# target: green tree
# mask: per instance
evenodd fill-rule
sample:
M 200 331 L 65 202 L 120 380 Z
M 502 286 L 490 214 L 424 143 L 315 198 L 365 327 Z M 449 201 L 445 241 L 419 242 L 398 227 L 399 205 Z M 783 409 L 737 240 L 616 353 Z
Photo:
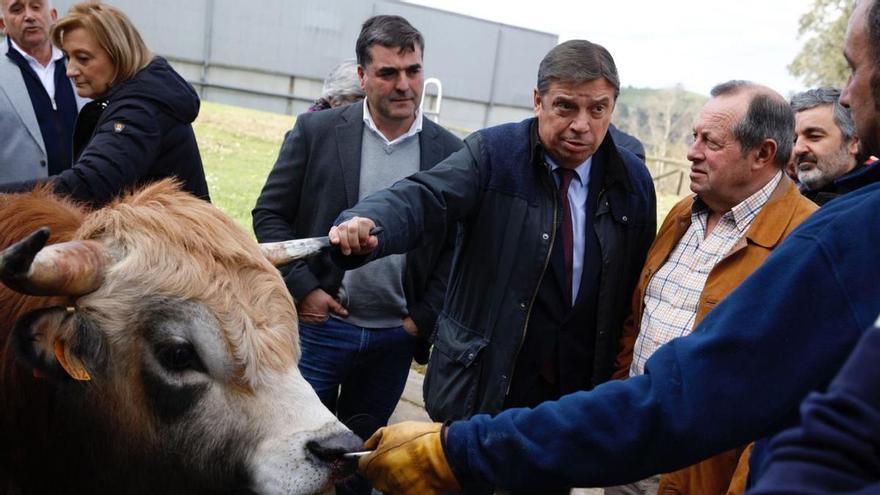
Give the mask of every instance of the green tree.
M 799 37 L 806 39 L 803 47 L 788 68 L 791 74 L 802 79 L 808 86 L 831 86 L 840 87 L 845 83 L 848 76 L 848 68 L 842 53 L 843 42 L 848 20 L 855 4 L 852 0 L 814 0 L 812 8 L 800 17 L 799 26 Z

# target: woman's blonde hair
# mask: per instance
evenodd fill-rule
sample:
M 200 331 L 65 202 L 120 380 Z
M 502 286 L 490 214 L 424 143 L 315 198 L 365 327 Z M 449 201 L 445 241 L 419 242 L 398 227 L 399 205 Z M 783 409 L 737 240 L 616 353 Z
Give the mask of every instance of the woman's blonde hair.
M 115 7 L 97 2 L 84 2 L 71 7 L 68 13 L 53 26 L 51 33 L 52 43 L 61 48 L 65 33 L 78 29 L 85 29 L 109 55 L 115 66 L 115 74 L 110 86 L 129 79 L 151 62 L 154 56 L 147 47 L 138 31 L 126 15 Z

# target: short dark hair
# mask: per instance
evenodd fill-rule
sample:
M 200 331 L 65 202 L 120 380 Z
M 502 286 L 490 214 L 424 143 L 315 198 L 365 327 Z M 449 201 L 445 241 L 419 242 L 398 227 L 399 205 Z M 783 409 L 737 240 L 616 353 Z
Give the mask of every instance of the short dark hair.
M 358 64 L 365 67 L 372 61 L 369 48 L 377 44 L 389 48 L 398 48 L 402 51 L 415 51 L 416 46 L 424 54 L 424 40 L 422 34 L 403 17 L 394 15 L 379 15 L 366 19 L 356 42 L 356 55 Z
M 790 105 L 780 96 L 769 93 L 764 87 L 748 81 L 738 80 L 732 80 L 715 86 L 710 93 L 712 97 L 728 96 L 733 95 L 745 90 L 756 90 L 754 95 L 742 120 L 733 126 L 732 132 L 735 138 L 739 143 L 744 155 L 751 151 L 768 139 L 772 139 L 777 145 L 774 161 L 780 168 L 784 168 L 790 159 L 793 147 L 793 137 L 795 133 L 794 113 Z
M 538 93 L 543 96 L 549 89 L 552 83 L 560 81 L 578 84 L 604 78 L 615 88 L 615 99 L 619 96 L 620 90 L 619 77 L 615 63 L 610 53 L 603 46 L 584 40 L 570 40 L 556 46 L 548 52 L 539 65 L 537 81 Z
M 832 113 L 835 124 L 841 132 L 845 142 L 849 142 L 856 134 L 855 125 L 850 110 L 839 104 L 839 98 L 841 93 L 840 89 L 828 87 L 820 87 L 795 94 L 791 99 L 790 105 L 795 114 L 818 107 L 828 105 L 832 106 Z

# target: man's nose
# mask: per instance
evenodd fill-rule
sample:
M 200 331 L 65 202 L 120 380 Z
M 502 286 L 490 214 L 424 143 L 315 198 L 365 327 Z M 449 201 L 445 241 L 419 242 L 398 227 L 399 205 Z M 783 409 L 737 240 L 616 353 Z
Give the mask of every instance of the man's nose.
M 840 95 L 839 100 L 840 105 L 848 109 L 850 108 L 851 89 L 853 78 L 851 73 Z
M 410 80 L 404 72 L 398 75 L 396 80 L 395 89 L 400 92 L 405 92 L 409 90 L 411 86 Z
M 805 139 L 799 137 L 795 139 L 793 150 L 794 157 L 797 157 L 807 152 L 808 152 L 808 147 Z
M 589 115 L 585 112 L 579 112 L 574 118 L 570 124 L 570 128 L 577 133 L 582 134 L 590 131 L 590 120 Z
M 704 157 L 702 151 L 697 147 L 697 143 L 695 140 L 690 146 L 687 153 L 686 157 L 688 161 L 695 162 L 703 161 Z

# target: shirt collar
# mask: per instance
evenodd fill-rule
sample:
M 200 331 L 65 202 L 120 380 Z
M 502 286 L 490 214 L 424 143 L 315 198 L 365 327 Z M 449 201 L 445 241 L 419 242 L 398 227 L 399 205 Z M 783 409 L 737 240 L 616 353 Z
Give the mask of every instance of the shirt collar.
M 756 215 L 768 200 L 781 179 L 782 173 L 781 169 L 769 182 L 759 190 L 742 202 L 731 209 L 731 213 L 738 229 L 744 232 L 748 227 Z
M 592 155 L 586 160 L 575 168 L 576 175 L 581 184 L 586 184 L 589 178 L 590 170 L 593 156 Z M 544 153 L 544 159 L 552 175 L 560 166 L 554 162 L 552 158 L 548 154 Z
M 17 45 L 17 44 L 11 37 L 7 37 L 11 47 L 19 53 L 31 64 L 36 64 L 42 67 L 43 65 L 39 63 L 39 61 L 27 53 Z M 51 44 L 52 54 L 50 61 L 45 67 L 63 58 L 64 57 L 63 53 L 60 49 Z
M 781 169 L 772 179 L 759 190 L 724 214 L 722 218 L 729 218 L 740 232 L 744 233 L 749 227 L 754 219 L 768 200 L 782 178 L 782 173 Z M 692 215 L 697 216 L 709 213 L 709 207 L 696 195 L 692 207 Z
M 418 107 L 415 118 L 409 130 L 402 135 L 391 141 L 378 129 L 371 115 L 369 107 L 367 103 L 367 98 L 364 98 L 363 103 L 363 121 L 368 128 L 382 138 L 386 145 L 395 145 L 421 132 L 423 123 L 423 113 L 421 107 Z

